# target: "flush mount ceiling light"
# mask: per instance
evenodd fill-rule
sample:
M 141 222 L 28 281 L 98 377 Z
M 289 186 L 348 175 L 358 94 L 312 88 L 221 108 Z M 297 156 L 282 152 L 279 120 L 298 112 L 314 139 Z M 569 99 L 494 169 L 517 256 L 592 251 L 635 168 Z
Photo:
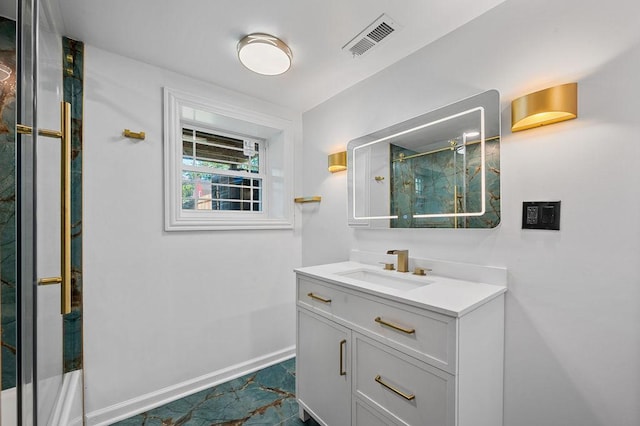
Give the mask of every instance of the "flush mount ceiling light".
M 238 44 L 237 46 L 239 61 L 250 70 L 263 75 L 278 75 L 284 73 L 290 68 L 292 59 L 292 53 L 290 48 L 281 40 L 271 35 L 262 33 L 256 33 L 245 36 Z
M 577 118 L 577 83 L 570 83 L 545 89 L 523 96 L 514 100 L 511 105 L 512 125 L 512 132 L 519 131 L 572 119 Z

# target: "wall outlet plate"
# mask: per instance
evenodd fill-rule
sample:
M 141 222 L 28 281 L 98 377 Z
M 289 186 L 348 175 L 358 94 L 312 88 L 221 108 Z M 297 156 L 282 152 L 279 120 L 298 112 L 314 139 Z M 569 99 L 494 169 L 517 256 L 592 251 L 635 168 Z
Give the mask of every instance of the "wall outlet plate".
M 523 201 L 522 222 L 522 229 L 560 230 L 560 201 Z

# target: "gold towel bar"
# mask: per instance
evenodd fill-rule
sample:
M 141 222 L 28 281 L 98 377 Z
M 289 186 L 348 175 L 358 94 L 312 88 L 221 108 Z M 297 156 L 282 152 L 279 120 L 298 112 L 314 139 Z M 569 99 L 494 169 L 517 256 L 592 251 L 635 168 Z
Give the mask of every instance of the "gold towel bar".
M 297 203 L 306 203 L 317 202 L 321 202 L 321 196 L 312 196 L 310 197 L 302 197 L 294 198 L 294 202 Z
M 128 129 L 124 129 L 123 134 L 123 136 L 130 138 L 144 140 L 146 136 L 144 132 L 132 132 L 132 131 Z

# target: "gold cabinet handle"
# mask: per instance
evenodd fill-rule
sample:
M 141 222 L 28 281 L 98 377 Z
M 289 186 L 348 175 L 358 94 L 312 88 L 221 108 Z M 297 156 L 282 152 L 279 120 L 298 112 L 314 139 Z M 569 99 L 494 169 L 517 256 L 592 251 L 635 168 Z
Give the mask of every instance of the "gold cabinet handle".
M 311 292 L 309 294 L 308 292 L 308 297 L 313 298 L 311 299 L 317 300 L 321 302 L 329 304 L 331 303 L 331 299 L 324 298 L 315 294 Z
M 348 373 L 346 373 L 346 369 L 344 367 L 344 353 L 346 345 L 346 339 L 343 339 L 340 343 L 339 347 L 340 351 L 340 361 L 339 372 L 340 376 L 344 376 Z
M 409 401 L 416 399 L 414 394 L 407 394 L 401 391 L 395 387 L 391 385 L 390 385 L 383 381 L 380 375 L 375 376 L 375 381 L 403 398 Z
M 377 317 L 373 320 L 376 322 L 389 327 L 398 331 L 408 334 L 413 334 L 415 333 L 415 329 L 411 328 L 406 328 L 389 322 L 384 320 L 380 317 Z
M 61 205 L 61 276 L 44 278 L 39 280 L 39 285 L 45 285 L 61 283 L 61 314 L 67 314 L 71 312 L 71 104 L 67 102 L 61 102 L 61 132 L 51 130 L 39 129 L 38 134 L 41 136 L 57 138 L 61 138 L 61 189 L 60 193 Z M 18 132 L 24 134 L 31 134 L 33 131 L 31 127 L 22 125 L 18 125 Z

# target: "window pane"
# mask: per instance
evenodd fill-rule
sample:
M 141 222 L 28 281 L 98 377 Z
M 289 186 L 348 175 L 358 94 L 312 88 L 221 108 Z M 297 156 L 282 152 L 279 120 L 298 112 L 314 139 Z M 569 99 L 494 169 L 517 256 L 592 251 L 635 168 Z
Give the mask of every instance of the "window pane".
M 183 164 L 193 164 L 200 167 L 207 167 L 224 170 L 235 171 L 244 171 L 252 173 L 259 173 L 260 169 L 259 148 L 259 143 L 249 140 L 238 139 L 194 130 L 187 128 L 183 128 L 183 146 L 189 144 L 196 149 L 194 153 L 192 147 L 186 154 L 183 149 Z M 193 163 L 185 163 L 185 159 L 188 154 L 188 158 L 193 158 Z
M 237 176 L 233 176 L 185 171 L 182 177 L 182 209 L 211 210 L 262 211 L 262 204 L 259 202 L 262 196 L 262 179 L 248 179 Z
M 192 165 L 193 163 L 193 145 L 191 142 L 183 141 L 183 164 L 186 165 Z

